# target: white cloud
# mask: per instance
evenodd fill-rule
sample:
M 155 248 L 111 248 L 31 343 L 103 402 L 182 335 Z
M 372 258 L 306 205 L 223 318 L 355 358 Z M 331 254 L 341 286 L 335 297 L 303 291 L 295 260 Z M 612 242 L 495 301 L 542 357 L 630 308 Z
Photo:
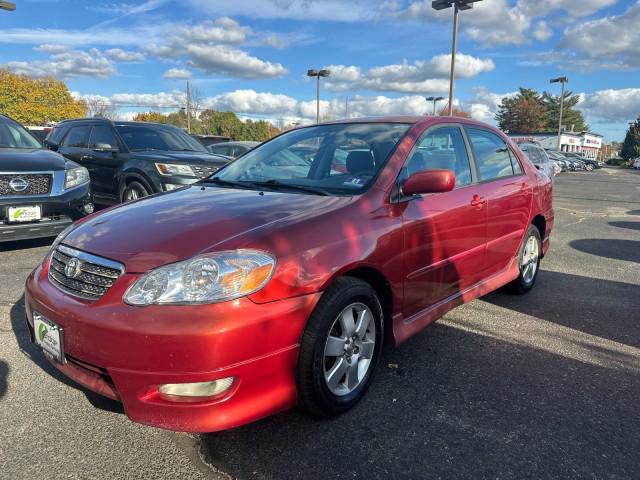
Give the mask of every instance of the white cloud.
M 461 101 L 461 108 L 471 114 L 472 118 L 489 123 L 495 123 L 495 115 L 503 98 L 515 96 L 518 92 L 496 93 L 490 91 L 485 87 L 477 87 L 472 89 L 474 94 L 469 98 Z
M 396 64 L 374 67 L 365 72 L 356 66 L 332 65 L 325 67 L 331 71 L 331 75 L 326 80 L 326 85 L 328 89 L 336 91 L 358 90 L 389 91 L 404 93 L 416 93 L 443 92 L 448 90 L 451 54 L 437 55 L 429 60 L 421 60 L 410 63 L 406 61 L 401 64 Z M 458 78 L 470 78 L 484 72 L 492 71 L 496 67 L 491 59 L 482 59 L 460 53 L 456 58 L 456 70 Z
M 567 30 L 561 42 L 560 47 L 575 50 L 595 61 L 604 63 L 612 61 L 622 66 L 635 68 L 640 67 L 640 28 L 640 0 L 623 14 L 585 22 Z
M 218 74 L 247 79 L 254 79 L 271 78 L 283 76 L 288 73 L 287 69 L 279 63 L 274 63 L 262 60 L 249 54 L 243 50 L 223 45 L 205 45 L 191 44 L 186 46 L 184 53 L 188 56 L 190 65 L 203 71 L 210 74 Z
M 96 48 L 87 51 L 79 50 L 65 50 L 53 45 L 42 45 L 40 49 L 51 54 L 49 61 L 12 61 L 5 63 L 4 67 L 16 73 L 29 75 L 35 77 L 51 76 L 64 79 L 83 77 L 90 77 L 107 78 L 115 74 L 116 69 L 112 61 Z
M 640 88 L 626 88 L 624 89 L 607 89 L 581 95 L 581 100 L 577 106 L 577 108 L 583 111 L 587 118 L 600 121 L 623 122 L 634 120 L 640 113 Z
M 130 51 L 126 51 L 119 48 L 113 48 L 105 51 L 105 53 L 111 60 L 123 62 L 141 62 L 145 60 L 145 56 L 142 52 Z
M 553 34 L 553 33 L 547 22 L 543 21 L 538 21 L 536 24 L 534 29 L 532 33 L 533 37 L 538 40 L 543 42 L 549 39 Z
M 263 93 L 259 93 L 251 89 L 234 91 L 212 97 L 206 98 L 202 102 L 204 107 L 222 111 L 232 111 L 237 113 L 241 113 L 265 115 L 278 115 L 291 114 L 296 111 L 297 101 L 293 98 L 283 94 Z
M 192 72 L 186 69 L 172 68 L 163 73 L 163 77 L 167 79 L 177 79 L 184 80 L 192 78 Z

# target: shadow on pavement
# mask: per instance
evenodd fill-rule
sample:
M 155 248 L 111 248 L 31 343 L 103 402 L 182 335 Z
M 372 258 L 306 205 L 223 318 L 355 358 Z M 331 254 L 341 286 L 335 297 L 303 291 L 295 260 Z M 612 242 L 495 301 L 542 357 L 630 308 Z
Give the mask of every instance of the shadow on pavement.
M 101 396 L 89 390 L 74 382 L 62 374 L 54 367 L 50 363 L 45 357 L 42 351 L 31 342 L 30 335 L 25 318 L 24 295 L 12 306 L 10 313 L 10 317 L 12 328 L 16 337 L 19 349 L 23 353 L 35 363 L 34 368 L 40 368 L 57 380 L 71 387 L 81 390 L 92 405 L 97 408 L 112 412 L 124 413 L 123 407 L 120 403 Z
M 638 424 L 636 402 L 640 389 L 638 370 L 610 369 L 576 361 L 560 355 L 466 332 L 450 326 L 438 324 L 397 349 L 387 349 L 372 387 L 361 404 L 343 416 L 323 421 L 309 418 L 294 410 L 230 431 L 202 436 L 202 453 L 210 463 L 237 478 L 297 478 L 312 479 L 345 478 L 385 479 L 390 478 L 590 478 L 633 477 L 640 469 Z M 400 368 L 388 368 L 393 362 Z
M 617 221 L 611 221 L 613 222 L 608 222 L 608 224 L 615 227 L 628 229 L 635 230 L 640 230 L 640 222 Z
M 606 258 L 635 262 L 640 264 L 640 241 L 613 239 L 579 239 L 569 242 L 569 245 L 576 250 Z
M 33 248 L 39 248 L 45 246 L 51 245 L 56 237 L 47 237 L 45 238 L 41 238 L 22 240 L 16 241 L 0 242 L 0 252 L 4 251 L 23 250 Z
M 635 215 L 640 216 L 640 209 L 638 210 L 631 210 L 626 213 L 628 215 Z
M 6 361 L 0 359 L 0 400 L 6 394 L 7 390 L 8 382 L 9 366 Z

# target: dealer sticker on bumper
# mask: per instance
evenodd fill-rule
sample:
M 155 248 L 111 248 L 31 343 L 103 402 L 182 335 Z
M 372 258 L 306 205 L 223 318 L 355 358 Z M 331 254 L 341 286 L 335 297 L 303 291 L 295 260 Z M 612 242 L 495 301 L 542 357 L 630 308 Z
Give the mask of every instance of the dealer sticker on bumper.
M 36 221 L 42 219 L 41 207 L 38 205 L 34 206 L 10 207 L 8 209 L 8 218 L 9 222 L 23 222 Z
M 33 315 L 35 343 L 43 349 L 43 351 L 53 357 L 57 362 L 64 363 L 63 337 L 61 328 L 35 311 Z

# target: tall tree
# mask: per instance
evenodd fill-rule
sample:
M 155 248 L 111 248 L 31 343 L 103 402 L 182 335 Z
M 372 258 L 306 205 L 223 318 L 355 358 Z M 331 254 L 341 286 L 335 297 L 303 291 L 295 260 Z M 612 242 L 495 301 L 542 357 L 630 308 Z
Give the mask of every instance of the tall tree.
M 72 97 L 65 83 L 50 77 L 36 79 L 23 75 L 18 75 L 0 68 L 0 113 L 6 114 L 21 123 L 40 125 L 50 122 L 55 122 L 66 119 L 82 117 L 86 115 L 87 108 L 85 103 Z
M 628 160 L 640 157 L 640 115 L 636 121 L 632 123 L 627 131 L 620 153 L 621 158 Z
M 518 94 L 512 97 L 507 97 L 503 98 L 495 117 L 498 122 L 500 129 L 512 133 L 537 133 L 546 131 L 546 126 L 549 115 L 541 96 L 538 92 L 532 89 L 520 88 Z
M 563 110 L 563 118 L 562 123 L 566 131 L 572 131 L 579 132 L 588 131 L 589 129 L 581 112 L 575 109 L 580 99 L 579 95 L 574 95 L 571 91 L 566 91 L 564 95 Z M 559 118 L 560 106 L 560 95 L 553 95 L 545 91 L 542 95 L 542 102 L 547 111 L 548 115 L 546 126 L 546 131 L 557 131 Z
M 457 117 L 467 118 L 471 118 L 471 114 L 470 113 L 458 108 L 454 106 L 452 110 L 452 116 Z M 439 116 L 448 116 L 448 106 L 446 105 L 440 109 L 438 113 Z

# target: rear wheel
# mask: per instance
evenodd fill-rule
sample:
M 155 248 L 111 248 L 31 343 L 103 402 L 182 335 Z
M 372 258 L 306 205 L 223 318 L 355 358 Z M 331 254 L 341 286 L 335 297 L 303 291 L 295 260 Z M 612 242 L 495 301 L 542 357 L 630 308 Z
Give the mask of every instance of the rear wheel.
M 530 225 L 521 248 L 519 258 L 519 265 L 520 273 L 517 279 L 506 285 L 506 289 L 511 293 L 522 294 L 529 292 L 533 287 L 537 278 L 542 250 L 542 244 L 540 232 L 535 225 Z
M 327 289 L 311 316 L 302 338 L 296 376 L 298 390 L 299 404 L 302 409 L 316 416 L 327 417 L 338 415 L 353 407 L 364 395 L 370 383 L 380 356 L 383 339 L 383 315 L 380 303 L 373 289 L 364 281 L 349 277 L 341 277 Z
M 141 183 L 137 181 L 131 181 L 126 185 L 121 194 L 121 202 L 127 202 L 139 199 L 150 195 L 150 193 L 145 186 Z

